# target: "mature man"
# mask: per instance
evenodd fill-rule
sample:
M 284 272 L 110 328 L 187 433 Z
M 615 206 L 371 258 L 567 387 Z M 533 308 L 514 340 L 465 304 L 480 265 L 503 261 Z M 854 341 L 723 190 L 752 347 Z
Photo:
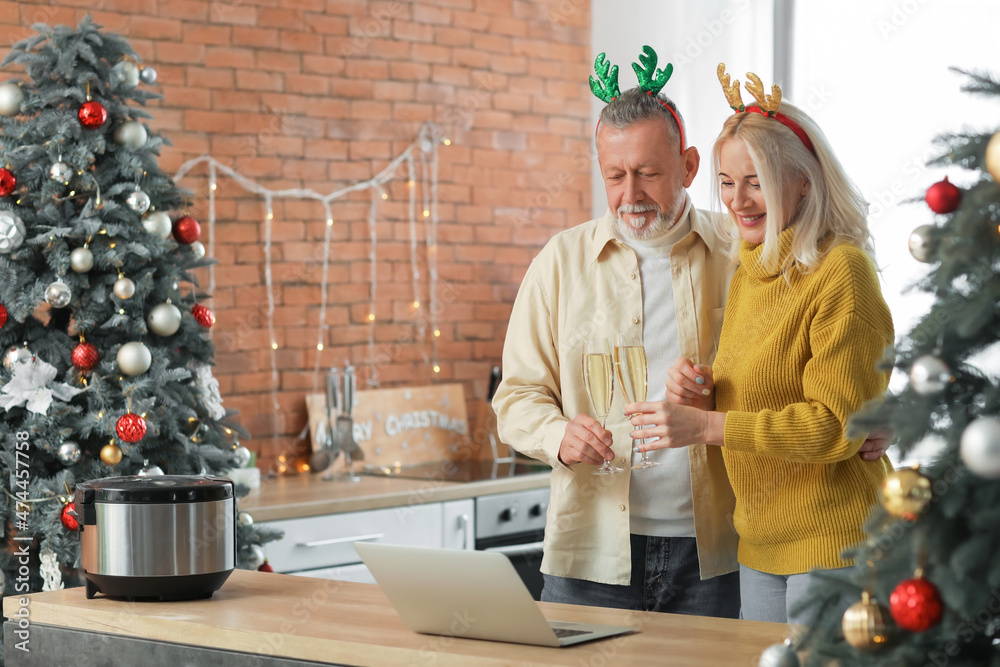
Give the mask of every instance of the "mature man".
M 633 609 L 738 618 L 740 603 L 736 554 L 737 536 L 732 526 L 734 498 L 718 447 L 696 446 L 650 453 L 661 466 L 631 472 L 631 425 L 622 412 L 626 403 L 617 388 L 606 431 L 592 416 L 581 369 L 584 340 L 593 336 L 613 338 L 617 332 L 640 333 L 648 358 L 648 401 L 664 400 L 667 370 L 678 356 L 709 366 L 713 360 L 732 266 L 708 213 L 694 209 L 686 192 L 699 168 L 699 152 L 683 143 L 683 121 L 667 97 L 637 87 L 613 98 L 602 112 L 597 137 L 597 151 L 609 207 L 604 216 L 557 234 L 540 252 L 527 271 L 513 307 L 503 353 L 503 379 L 493 399 L 501 438 L 522 453 L 549 463 L 553 467 L 542 570 L 544 577 L 542 600 Z M 626 470 L 621 474 L 593 476 L 595 467 L 608 459 Z

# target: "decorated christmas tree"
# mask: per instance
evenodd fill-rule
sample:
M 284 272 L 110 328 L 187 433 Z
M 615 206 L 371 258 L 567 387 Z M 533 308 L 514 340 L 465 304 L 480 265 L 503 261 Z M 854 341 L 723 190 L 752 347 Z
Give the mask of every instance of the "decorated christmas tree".
M 156 81 L 155 69 L 143 66 L 125 38 L 104 32 L 87 17 L 75 28 L 34 25 L 37 35 L 16 44 L 2 64 L 19 66 L 0 87 L 0 226 L 0 432 L 3 493 L 0 506 L 0 590 L 23 593 L 25 578 L 12 553 L 28 541 L 32 561 L 26 577 L 29 591 L 81 584 L 79 542 L 71 498 L 76 484 L 96 478 L 137 474 L 214 475 L 246 463 L 251 453 L 239 444 L 240 429 L 223 407 L 211 369 L 215 353 L 209 334 L 214 318 L 191 270 L 208 265 L 197 220 L 184 212 L 189 199 L 158 166 L 159 150 L 170 143 L 142 122 L 152 117 L 140 107 L 160 96 L 148 88 Z M 259 544 L 277 536 L 240 514 L 237 560 L 241 567 L 258 567 L 263 557 Z
M 874 508 L 866 526 L 869 539 L 852 551 L 857 564 L 848 577 L 826 576 L 813 590 L 819 621 L 796 642 L 805 651 L 810 665 L 1000 666 L 1000 371 L 997 360 L 1000 331 L 1000 133 L 966 132 L 939 138 L 943 154 L 932 164 L 960 166 L 975 173 L 970 186 L 963 189 L 945 179 L 929 187 L 924 201 L 937 216 L 934 224 L 918 227 L 909 238 L 913 257 L 932 266 L 918 287 L 934 296 L 932 308 L 896 346 L 894 366 L 909 375 L 908 385 L 871 412 L 857 416 L 852 425 L 863 432 L 882 425 L 892 427 L 903 454 L 936 441 L 938 454 L 919 468 L 904 468 L 889 476 L 882 487 L 881 505 Z M 963 90 L 1000 99 L 1000 80 L 986 75 L 965 73 L 969 79 Z M 845 599 L 856 601 L 844 614 Z

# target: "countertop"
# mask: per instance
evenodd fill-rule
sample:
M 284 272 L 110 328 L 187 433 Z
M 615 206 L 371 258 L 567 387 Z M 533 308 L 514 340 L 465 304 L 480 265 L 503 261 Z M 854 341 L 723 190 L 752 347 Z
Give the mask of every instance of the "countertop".
M 397 664 L 480 665 L 540 664 L 551 665 L 660 665 L 708 667 L 756 664 L 761 650 L 785 638 L 789 625 L 545 603 L 539 603 L 545 616 L 554 619 L 639 627 L 638 633 L 594 641 L 565 648 L 549 648 L 417 634 L 407 629 L 378 586 L 252 571 L 236 570 L 212 599 L 180 602 L 130 602 L 99 597 L 87 601 L 82 587 L 29 595 L 31 624 L 151 640 L 312 661 L 323 664 L 378 665 Z M 18 610 L 18 597 L 9 595 L 4 601 L 5 616 Z M 43 641 L 41 633 L 32 641 Z
M 238 501 L 240 511 L 247 511 L 257 521 L 271 521 L 461 499 L 493 494 L 548 487 L 550 474 L 546 472 L 472 482 L 450 482 L 437 479 L 421 480 L 365 475 L 357 482 L 342 481 L 343 477 L 327 482 L 319 475 L 302 474 L 262 480 L 260 487 Z

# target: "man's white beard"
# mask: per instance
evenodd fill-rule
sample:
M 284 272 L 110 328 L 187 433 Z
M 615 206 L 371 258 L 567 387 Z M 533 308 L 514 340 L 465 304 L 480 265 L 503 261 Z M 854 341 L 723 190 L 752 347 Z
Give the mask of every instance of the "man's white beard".
M 615 224 L 615 229 L 619 236 L 627 239 L 643 241 L 656 238 L 666 233 L 674 224 L 684 202 L 683 198 L 678 198 L 666 215 L 662 212 L 657 204 L 645 204 L 623 205 L 618 208 Z M 632 223 L 622 215 L 626 213 L 643 213 L 656 210 L 656 216 L 651 222 L 646 223 L 645 218 L 636 218 Z

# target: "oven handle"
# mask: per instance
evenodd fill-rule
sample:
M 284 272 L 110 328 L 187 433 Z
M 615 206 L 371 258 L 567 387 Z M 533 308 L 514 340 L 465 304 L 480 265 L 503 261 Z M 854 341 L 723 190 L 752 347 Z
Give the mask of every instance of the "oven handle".
M 335 544 L 350 543 L 358 541 L 367 541 L 380 539 L 384 537 L 384 533 L 362 535 L 340 538 L 334 538 L 308 542 L 299 542 L 296 546 L 305 547 L 315 547 Z
M 537 553 L 543 551 L 543 541 L 506 546 L 488 547 L 482 551 L 501 553 L 509 557 L 517 557 Z

